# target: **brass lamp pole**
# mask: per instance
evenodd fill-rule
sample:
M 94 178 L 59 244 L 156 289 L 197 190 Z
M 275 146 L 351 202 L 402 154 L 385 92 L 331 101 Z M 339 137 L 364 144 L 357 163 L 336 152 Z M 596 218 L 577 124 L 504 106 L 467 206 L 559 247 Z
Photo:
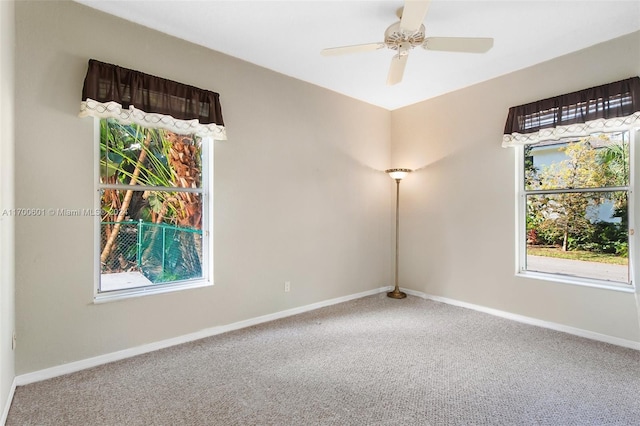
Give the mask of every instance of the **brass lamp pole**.
M 395 169 L 389 169 L 385 171 L 390 177 L 396 181 L 396 215 L 395 244 L 395 287 L 393 291 L 387 293 L 387 297 L 398 299 L 406 298 L 406 293 L 400 291 L 398 281 L 398 267 L 399 235 L 399 189 L 400 181 L 409 173 L 413 170 L 407 169 L 397 168 Z

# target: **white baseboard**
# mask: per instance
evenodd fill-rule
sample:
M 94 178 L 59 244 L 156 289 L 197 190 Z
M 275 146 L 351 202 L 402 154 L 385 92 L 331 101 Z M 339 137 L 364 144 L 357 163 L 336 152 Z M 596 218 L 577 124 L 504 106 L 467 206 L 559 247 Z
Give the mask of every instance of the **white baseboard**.
M 17 376 L 14 380 L 12 389 L 4 411 L 2 419 L 6 419 L 16 385 L 20 386 L 64 375 L 157 350 L 232 331 L 310 311 L 348 301 L 392 290 L 391 285 L 371 290 L 290 309 L 222 326 L 214 327 L 172 338 L 78 361 Z M 439 302 L 474 310 L 507 319 L 523 323 L 568 333 L 574 335 L 633 349 L 640 350 L 640 342 L 628 340 L 538 319 L 512 313 L 443 297 L 431 295 L 410 289 L 401 289 L 407 294 Z
M 443 297 L 431 295 L 418 291 L 407 289 L 401 289 L 408 294 L 426 299 L 474 310 L 496 316 L 526 324 L 537 326 L 578 336 L 615 345 L 633 349 L 640 350 L 640 342 L 619 338 L 582 329 L 542 320 L 508 312 Z
M 94 357 L 57 366 L 17 376 L 14 383 L 20 386 L 60 376 L 135 356 L 204 338 L 239 329 L 314 310 L 324 307 L 352 300 L 387 291 L 388 286 L 367 291 L 311 304 L 241 321 L 226 325 L 209 328 L 196 332 L 123 350 Z
M 14 378 L 2 412 L 1 414 L 2 414 L 0 418 L 0 425 L 3 426 L 5 425 L 11 405 L 15 391 L 17 386 L 17 382 L 16 378 Z

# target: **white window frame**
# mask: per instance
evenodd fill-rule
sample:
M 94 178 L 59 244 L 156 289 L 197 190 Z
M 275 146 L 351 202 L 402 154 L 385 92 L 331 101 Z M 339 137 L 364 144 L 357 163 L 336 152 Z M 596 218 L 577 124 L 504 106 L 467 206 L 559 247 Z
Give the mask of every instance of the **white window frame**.
M 213 139 L 209 137 L 202 137 L 202 198 L 203 202 L 202 227 L 202 279 L 155 284 L 151 286 L 141 287 L 104 292 L 100 292 L 101 266 L 100 261 L 101 215 L 94 215 L 94 303 L 101 303 L 149 295 L 159 294 L 189 289 L 213 286 L 213 199 L 212 195 L 213 181 Z M 94 117 L 94 208 L 96 212 L 101 210 L 101 191 L 104 187 L 100 183 L 100 118 Z M 152 189 L 157 190 L 171 189 L 159 187 Z
M 640 155 L 636 154 L 635 144 L 640 142 L 640 129 L 634 128 L 628 130 L 629 134 L 629 143 L 630 167 L 628 191 L 629 257 L 629 272 L 630 284 L 619 283 L 583 277 L 575 277 L 566 275 L 526 270 L 526 197 L 524 181 L 524 145 L 515 146 L 515 173 L 516 203 L 515 210 L 516 214 L 515 273 L 516 277 L 530 278 L 557 282 L 566 284 L 600 288 L 631 293 L 635 293 L 638 279 L 635 265 L 638 265 L 638 254 L 636 249 L 638 245 L 637 236 L 635 230 L 635 212 L 640 211 L 640 197 L 634 197 L 635 170 L 640 170 Z

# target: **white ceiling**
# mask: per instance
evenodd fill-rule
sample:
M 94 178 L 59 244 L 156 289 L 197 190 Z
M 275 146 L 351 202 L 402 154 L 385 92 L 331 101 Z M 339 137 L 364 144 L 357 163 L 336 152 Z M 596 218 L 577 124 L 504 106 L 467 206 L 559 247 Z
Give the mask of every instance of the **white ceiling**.
M 322 48 L 383 41 L 385 28 L 398 20 L 395 13 L 403 4 L 403 0 L 383 1 L 275 1 L 271 0 L 199 1 L 178 0 L 168 1 L 138 1 L 76 0 L 86 5 L 177 37 L 378 106 L 392 110 L 545 61 L 640 29 L 640 0 L 543 1 L 537 0 L 483 1 L 432 0 L 425 20 L 426 36 L 494 37 L 494 48 L 485 54 L 447 53 L 414 49 L 410 54 L 403 81 L 395 86 L 385 86 L 388 67 L 394 52 L 386 49 L 343 56 L 323 57 L 319 53 Z

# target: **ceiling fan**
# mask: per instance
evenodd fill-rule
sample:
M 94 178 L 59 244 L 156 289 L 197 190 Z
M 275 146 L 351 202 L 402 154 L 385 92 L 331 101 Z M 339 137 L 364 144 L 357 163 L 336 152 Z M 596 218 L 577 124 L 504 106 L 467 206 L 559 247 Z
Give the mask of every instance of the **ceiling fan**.
M 474 53 L 484 53 L 493 47 L 493 38 L 447 37 L 425 37 L 425 28 L 423 23 L 430 1 L 405 0 L 405 6 L 397 11 L 400 21 L 389 26 L 386 30 L 383 42 L 328 48 L 321 51 L 322 56 L 332 56 L 360 52 L 379 50 L 386 47 L 398 52 L 392 59 L 387 80 L 387 85 L 393 85 L 401 82 L 409 53 L 413 48 L 420 46 L 427 50 Z

